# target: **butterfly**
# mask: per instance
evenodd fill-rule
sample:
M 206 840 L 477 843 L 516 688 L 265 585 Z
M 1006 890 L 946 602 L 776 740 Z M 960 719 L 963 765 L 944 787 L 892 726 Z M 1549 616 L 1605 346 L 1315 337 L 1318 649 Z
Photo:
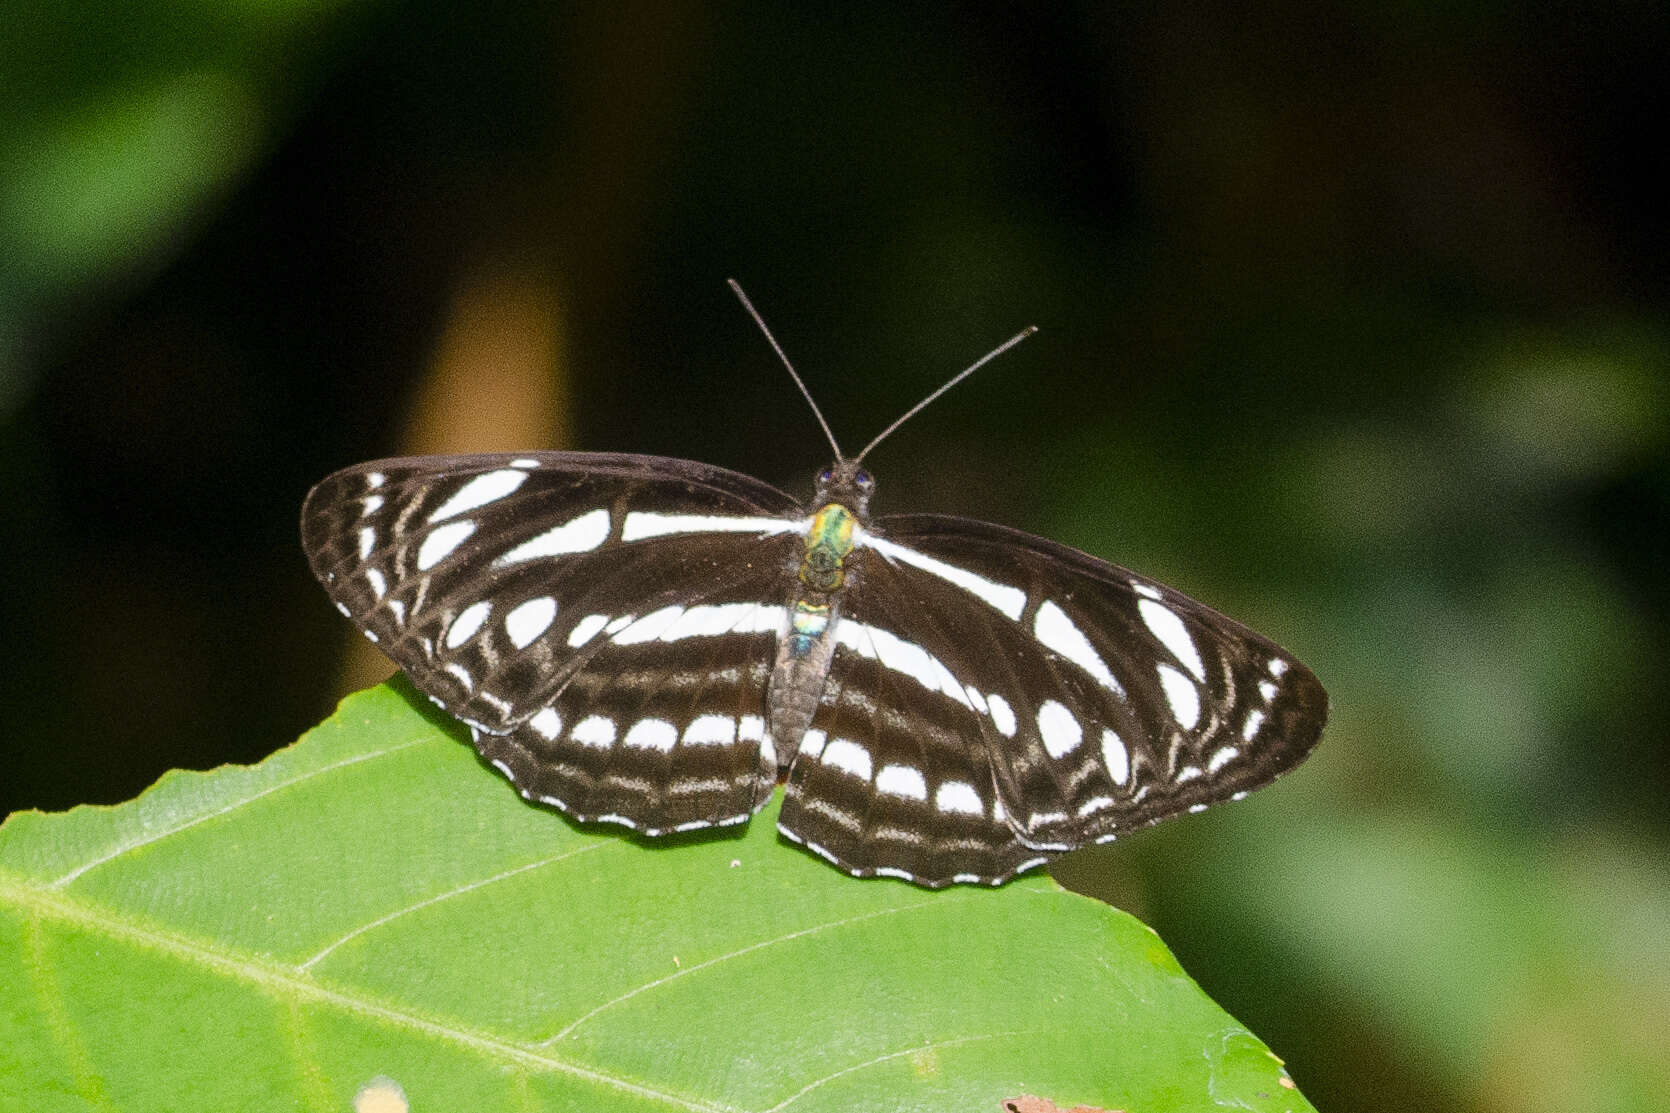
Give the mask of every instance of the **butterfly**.
M 1243 795 L 1299 763 L 1320 738 L 1328 699 L 1315 674 L 1272 641 L 1171 588 L 1061 544 L 987 522 L 927 513 L 872 518 L 873 480 L 862 459 L 906 419 L 1032 331 L 1019 334 L 942 386 L 853 457 L 845 456 L 771 332 L 736 283 L 731 283 L 811 405 L 836 454 L 805 503 L 755 478 L 702 463 L 644 455 L 566 452 L 392 458 L 361 464 L 329 475 L 305 499 L 300 534 L 311 568 L 338 608 L 438 705 L 468 725 L 476 749 L 526 796 L 582 821 L 619 824 L 649 836 L 746 822 L 784 782 L 779 832 L 856 877 L 890 876 L 929 886 L 1002 882 L 1065 852 Z

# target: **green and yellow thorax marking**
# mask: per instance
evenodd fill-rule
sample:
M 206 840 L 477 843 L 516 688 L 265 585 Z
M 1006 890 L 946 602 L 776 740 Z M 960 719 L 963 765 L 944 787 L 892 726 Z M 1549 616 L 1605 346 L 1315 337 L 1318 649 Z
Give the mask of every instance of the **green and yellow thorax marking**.
M 844 560 L 854 547 L 853 535 L 857 522 L 851 511 L 839 503 L 830 503 L 819 510 L 813 518 L 806 540 L 806 552 L 799 569 L 799 579 L 809 590 L 822 594 L 830 594 L 840 590 L 845 581 Z

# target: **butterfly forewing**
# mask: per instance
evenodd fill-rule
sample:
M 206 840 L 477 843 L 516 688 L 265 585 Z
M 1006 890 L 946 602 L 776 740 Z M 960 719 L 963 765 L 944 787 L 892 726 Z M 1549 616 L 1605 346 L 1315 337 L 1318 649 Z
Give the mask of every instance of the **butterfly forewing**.
M 478 749 L 528 795 L 583 819 L 608 819 L 651 832 L 738 821 L 764 803 L 777 772 L 762 728 L 770 656 L 783 622 L 783 578 L 793 565 L 799 509 L 790 496 L 742 475 L 693 463 L 642 457 L 562 454 L 380 460 L 334 474 L 313 490 L 303 511 L 303 542 L 315 572 L 340 607 L 437 703 L 469 724 Z

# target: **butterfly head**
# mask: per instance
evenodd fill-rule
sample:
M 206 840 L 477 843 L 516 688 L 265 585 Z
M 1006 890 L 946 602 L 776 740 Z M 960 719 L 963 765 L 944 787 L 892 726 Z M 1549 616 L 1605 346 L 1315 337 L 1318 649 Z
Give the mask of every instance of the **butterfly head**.
M 820 472 L 817 478 L 815 501 L 817 505 L 825 505 L 831 502 L 841 503 L 862 519 L 867 513 L 868 504 L 875 485 L 873 477 L 855 461 L 840 459 Z

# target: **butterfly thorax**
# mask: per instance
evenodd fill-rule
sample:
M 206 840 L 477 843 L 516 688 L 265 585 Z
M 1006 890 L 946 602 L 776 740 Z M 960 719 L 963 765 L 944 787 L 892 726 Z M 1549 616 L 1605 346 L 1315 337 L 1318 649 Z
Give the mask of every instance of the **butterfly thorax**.
M 805 552 L 796 576 L 801 590 L 817 595 L 833 596 L 843 588 L 846 574 L 845 561 L 852 549 L 857 519 L 847 507 L 839 503 L 828 503 L 813 516 L 807 536 Z
M 814 505 L 818 507 L 810 519 L 786 611 L 785 627 L 779 640 L 767 700 L 769 727 L 780 771 L 788 771 L 820 702 L 834 649 L 842 594 L 852 578 L 848 560 L 863 522 L 873 481 L 860 469 L 843 461 L 820 474 Z

